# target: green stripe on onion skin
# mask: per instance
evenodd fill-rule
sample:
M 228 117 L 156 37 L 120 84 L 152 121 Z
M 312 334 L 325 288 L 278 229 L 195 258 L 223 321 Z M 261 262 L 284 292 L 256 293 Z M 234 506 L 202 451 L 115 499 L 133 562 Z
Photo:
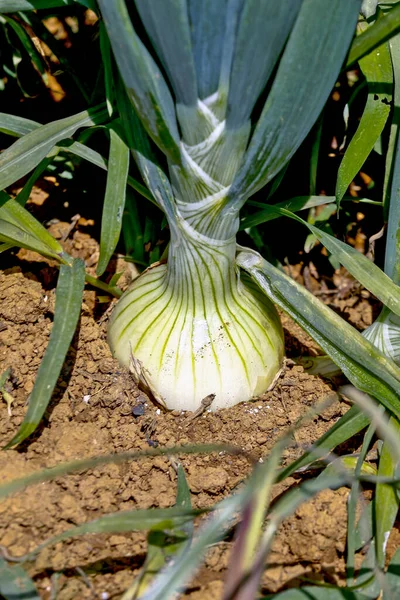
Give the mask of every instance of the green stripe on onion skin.
M 137 279 L 118 303 L 113 313 L 109 330 L 109 342 L 115 356 L 128 367 L 130 360 L 130 349 L 146 370 L 146 377 L 169 409 L 196 410 L 204 397 L 212 393 L 216 394 L 212 409 L 228 407 L 266 391 L 280 367 L 283 359 L 283 342 L 281 325 L 277 313 L 270 302 L 252 289 L 236 271 L 234 265 L 236 247 L 235 238 L 223 241 L 207 239 L 184 223 L 179 239 L 171 239 L 168 266 L 163 264 L 150 269 Z
M 394 361 L 398 365 L 400 365 L 400 318 L 387 308 L 384 306 L 378 318 L 367 329 L 363 331 L 362 335 L 377 347 L 383 353 Z

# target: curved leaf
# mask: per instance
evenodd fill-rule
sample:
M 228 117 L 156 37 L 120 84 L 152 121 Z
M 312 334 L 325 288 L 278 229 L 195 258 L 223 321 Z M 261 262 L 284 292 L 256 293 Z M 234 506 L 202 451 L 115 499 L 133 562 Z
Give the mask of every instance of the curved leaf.
M 241 14 L 235 41 L 229 85 L 228 101 L 226 123 L 227 128 L 237 129 L 243 125 L 249 118 L 258 97 L 267 83 L 281 52 L 301 6 L 301 0 L 282 0 L 278 3 L 274 0 L 245 0 Z
M 397 4 L 384 16 L 376 21 L 376 23 L 355 39 L 352 44 L 346 61 L 346 68 L 350 66 L 357 61 L 368 54 L 377 47 L 392 37 L 398 32 L 400 31 L 400 5 Z
M 367 289 L 375 295 L 389 308 L 396 314 L 400 316 L 400 287 L 393 282 L 384 272 L 365 256 L 346 243 L 341 241 L 317 227 L 307 222 L 297 215 L 291 212 L 277 206 L 271 206 L 266 209 L 271 211 L 269 212 L 285 215 L 305 225 L 313 234 L 346 269 Z
M 61 265 L 56 292 L 54 322 L 48 345 L 38 371 L 33 390 L 29 398 L 28 410 L 18 432 L 6 446 L 8 448 L 20 443 L 35 431 L 49 403 L 77 325 L 80 313 L 85 277 L 85 269 L 83 261 L 75 259 L 71 267 L 66 265 Z
M 0 189 L 4 189 L 28 173 L 38 165 L 42 159 L 44 159 L 59 141 L 72 135 L 81 127 L 89 126 L 104 121 L 109 117 L 105 106 L 103 104 L 96 107 L 57 121 L 55 121 L 37 128 L 23 136 L 15 142 L 0 155 Z
M 59 260 L 64 256 L 63 249 L 59 242 L 52 237 L 49 233 L 37 219 L 15 200 L 11 198 L 4 192 L 0 192 L 0 218 L 2 222 L 2 235 L 11 237 L 16 236 L 14 240 L 18 245 L 17 238 L 22 248 L 23 246 L 39 252 L 46 250 L 45 254 L 49 255 Z M 29 245 L 34 243 L 38 244 L 36 248 Z
M 256 252 L 244 251 L 237 256 L 237 265 L 247 271 L 268 297 L 290 315 L 321 347 L 342 370 L 347 377 L 357 388 L 370 394 L 397 416 L 400 416 L 400 370 L 392 361 L 388 359 L 351 326 L 299 284 L 263 259 Z

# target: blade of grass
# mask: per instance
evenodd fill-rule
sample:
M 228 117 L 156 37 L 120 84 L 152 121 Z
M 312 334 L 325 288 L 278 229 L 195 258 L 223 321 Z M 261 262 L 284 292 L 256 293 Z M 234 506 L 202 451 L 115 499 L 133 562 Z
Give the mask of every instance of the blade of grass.
M 388 215 L 390 208 L 390 197 L 392 193 L 392 187 L 394 170 L 397 162 L 395 158 L 398 152 L 398 137 L 400 118 L 398 110 L 393 110 L 389 139 L 385 161 L 385 172 L 383 189 L 384 211 L 384 220 L 388 222 Z M 390 39 L 389 44 L 394 80 L 393 102 L 395 108 L 400 106 L 400 35 L 397 35 Z M 385 267 L 385 271 L 390 277 L 391 273 Z M 386 253 L 388 253 L 388 243 L 386 243 Z M 393 188 L 393 193 L 395 192 L 396 188 Z
M 129 168 L 129 148 L 119 134 L 118 130 L 114 128 L 110 128 L 110 145 L 107 180 L 103 208 L 101 226 L 100 249 L 100 255 L 98 265 L 96 271 L 97 276 L 101 276 L 104 272 L 113 253 L 117 245 L 121 232 L 123 215 L 125 204 L 127 179 Z
M 63 463 L 54 467 L 44 469 L 23 477 L 14 480 L 5 484 L 0 485 L 0 499 L 24 489 L 29 486 L 48 481 L 64 475 L 95 468 L 102 465 L 111 463 L 118 464 L 132 460 L 138 460 L 142 458 L 170 455 L 205 453 L 206 454 L 213 452 L 224 452 L 234 455 L 247 455 L 238 447 L 225 444 L 198 444 L 194 445 L 179 446 L 164 448 L 156 448 L 132 452 L 128 452 L 117 454 L 114 453 L 106 455 L 72 461 Z
M 0 192 L 0 218 L 3 222 L 3 227 L 5 227 L 5 222 L 8 223 L 21 231 L 20 237 L 22 243 L 25 237 L 31 241 L 36 240 L 38 247 L 46 247 L 53 257 L 61 261 L 65 255 L 62 247 L 58 241 L 54 239 L 42 225 L 29 212 L 15 200 L 11 198 L 4 192 Z M 18 234 L 17 229 L 14 233 Z M 31 249 L 36 250 L 36 247 Z M 40 248 L 38 251 L 41 252 Z
M 49 403 L 60 373 L 77 325 L 80 313 L 85 277 L 85 269 L 83 261 L 75 258 L 71 266 L 61 265 L 56 291 L 56 297 L 54 321 L 48 345 L 38 371 L 35 383 L 29 401 L 28 410 L 17 433 L 5 447 L 8 448 L 17 445 L 33 433 L 37 427 Z
M 296 212 L 318 206 L 335 203 L 336 199 L 336 196 L 298 196 L 276 204 L 270 205 L 275 208 L 280 208 Z M 252 215 L 245 217 L 240 224 L 240 231 L 250 227 L 251 227 L 279 218 L 280 215 L 272 210 L 270 206 L 257 202 L 248 200 L 247 205 L 259 207 L 263 209 Z
M 357 129 L 348 146 L 340 165 L 337 178 L 336 189 L 337 201 L 339 205 L 347 189 L 371 153 L 385 126 L 391 111 L 393 76 L 392 65 L 388 42 L 379 46 L 366 56 L 360 60 L 360 67 L 368 83 L 368 98 Z M 367 24 L 361 24 L 366 28 Z
M 41 77 L 46 86 L 48 82 L 47 69 L 46 61 L 38 51 L 32 39 L 23 25 L 19 22 L 15 16 L 10 17 L 4 17 L 4 19 L 13 30 L 18 37 L 25 51 L 31 60 L 36 70 Z M 1 2 L 0 4 L 0 12 L 2 9 Z
M 151 529 L 159 531 L 176 529 L 183 526 L 187 522 L 197 516 L 207 511 L 207 509 L 200 509 L 196 510 L 179 507 L 158 509 L 156 508 L 120 511 L 116 513 L 107 514 L 99 518 L 74 527 L 50 538 L 38 546 L 31 552 L 23 557 L 24 561 L 32 560 L 34 556 L 45 548 L 71 538 L 88 534 L 132 532 L 133 531 L 141 531 Z
M 305 453 L 282 470 L 279 476 L 279 481 L 283 480 L 298 470 L 309 465 L 314 461 L 321 458 L 324 450 L 329 451 L 346 441 L 364 429 L 369 424 L 370 420 L 357 406 L 352 406 L 339 420 L 308 449 Z
M 347 581 L 348 586 L 354 585 L 355 567 L 356 541 L 356 537 L 354 533 L 356 529 L 356 517 L 357 505 L 361 492 L 361 488 L 358 477 L 359 478 L 364 461 L 376 430 L 375 424 L 372 422 L 365 433 L 361 450 L 358 457 L 355 470 L 355 479 L 352 484 L 347 504 L 347 557 L 346 561 Z
M 323 230 L 307 222 L 297 215 L 285 209 L 271 206 L 265 209 L 265 211 L 276 212 L 281 215 L 285 215 L 305 225 L 316 237 L 332 254 L 359 282 L 376 296 L 397 315 L 400 315 L 400 287 L 393 282 L 384 272 L 365 256 L 350 246 L 327 233 Z
M 241 600 L 254 590 L 248 590 L 246 578 L 251 571 L 259 541 L 264 521 L 270 504 L 272 487 L 276 479 L 280 459 L 279 444 L 275 448 L 268 457 L 269 468 L 259 489 L 254 490 L 254 493 L 248 503 L 244 506 L 241 522 L 237 528 L 234 544 L 230 558 L 229 566 L 224 589 L 223 600 Z M 255 597 L 254 593 L 251 598 Z
M 103 104 L 96 107 L 57 121 L 42 126 L 32 131 L 16 141 L 0 155 L 0 189 L 4 189 L 25 175 L 37 166 L 49 153 L 59 141 L 72 135 L 80 128 L 89 126 L 104 121 L 108 118 L 108 114 L 105 105 Z
M 400 29 L 400 5 L 395 5 L 386 15 L 376 21 L 376 23 L 356 38 L 353 42 L 347 57 L 346 64 L 346 68 L 350 67 L 356 62 L 396 34 Z
M 121 600 L 132 600 L 140 598 L 156 575 L 171 559 L 175 559 L 190 546 L 191 540 L 193 533 L 193 520 L 189 518 L 186 522 L 176 523 L 173 528 L 169 528 L 168 533 L 160 531 L 159 527 L 150 531 L 148 537 L 148 548 L 145 562 L 140 572 L 136 577 L 134 582 L 121 598 Z M 173 464 L 178 472 L 176 507 L 185 511 L 192 510 L 190 492 L 186 479 L 184 471 L 181 464 Z
M 379 482 L 376 486 L 374 502 L 375 514 L 375 537 L 377 560 L 377 564 L 382 570 L 385 565 L 386 550 L 388 539 L 398 513 L 399 503 L 398 491 L 393 486 Z M 380 455 L 378 471 L 378 477 L 395 477 L 398 473 L 399 463 L 392 451 L 391 444 L 386 439 L 384 441 Z M 390 422 L 392 426 L 400 437 L 400 422 L 393 417 Z
M 107 160 L 98 152 L 83 143 L 70 140 L 61 140 L 57 146 L 58 148 L 82 158 L 104 170 L 107 170 Z M 0 113 L 0 131 L 18 137 L 35 130 L 42 125 L 38 123 L 21 117 L 15 117 L 11 115 Z M 143 196 L 157 206 L 158 206 L 155 200 L 146 187 L 141 184 L 131 176 L 128 176 L 128 185 L 137 191 Z
M 0 218 L 0 241 L 6 244 L 7 248 L 3 248 L 6 249 L 15 246 L 35 251 L 44 256 L 60 261 L 60 255 L 53 252 L 51 248 L 31 234 L 25 230 L 18 226 L 5 220 Z
M 400 370 L 393 362 L 389 360 L 369 342 L 363 338 L 361 334 L 299 284 L 282 272 L 265 261 L 256 252 L 246 251 L 239 254 L 236 260 L 238 266 L 248 272 L 268 297 L 290 315 L 321 347 L 342 370 L 347 377 L 358 388 L 371 394 L 397 416 L 400 416 Z
M 268 472 L 274 469 L 281 455 L 286 440 L 282 440 L 274 446 L 268 461 L 261 465 L 257 465 L 244 488 L 236 494 L 231 496 L 214 506 L 214 511 L 212 515 L 200 529 L 190 548 L 171 564 L 160 572 L 140 600 L 164 600 L 171 597 L 177 592 L 181 591 L 183 585 L 197 569 L 200 561 L 209 546 L 221 540 L 237 519 L 237 512 L 242 510 L 258 490 L 263 486 Z

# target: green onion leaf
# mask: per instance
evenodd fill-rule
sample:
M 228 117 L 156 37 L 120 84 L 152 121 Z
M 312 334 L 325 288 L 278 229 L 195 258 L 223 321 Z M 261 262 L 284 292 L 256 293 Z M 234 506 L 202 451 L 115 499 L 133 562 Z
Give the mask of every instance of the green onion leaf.
M 258 97 L 266 85 L 280 55 L 301 6 L 301 0 L 282 0 L 278 3 L 274 0 L 246 0 L 243 7 L 236 36 L 229 86 L 227 114 L 227 128 L 237 129 L 243 125 L 249 118 Z
M 123 215 L 125 204 L 127 179 L 129 167 L 129 158 L 130 154 L 128 146 L 120 136 L 117 129 L 110 127 L 110 150 L 109 155 L 107 181 L 102 216 L 100 246 L 100 257 L 96 272 L 98 277 L 103 274 L 116 247 L 121 233 Z
M 171 160 L 178 161 L 180 156 L 179 145 L 179 135 L 176 121 L 174 104 L 169 90 L 161 72 L 133 28 L 124 0 L 116 0 L 112 2 L 108 0 L 99 0 L 99 4 L 119 69 L 124 80 L 129 97 L 139 115 L 149 135 Z
M 375 24 L 369 28 L 362 34 L 355 39 L 351 47 L 347 58 L 346 65 L 348 67 L 368 54 L 374 49 L 392 37 L 400 31 L 400 5 L 396 5 L 390 10 L 388 14 L 377 20 Z
M 400 416 L 400 369 L 369 342 L 363 338 L 361 334 L 299 284 L 282 272 L 260 257 L 256 252 L 240 252 L 237 258 L 237 265 L 247 271 L 268 297 L 289 314 L 321 347 L 342 370 L 351 382 L 359 389 L 371 395 L 397 416 Z
M 236 176 L 229 194 L 230 200 L 226 210 L 242 206 L 246 198 L 252 195 L 274 177 L 286 164 L 305 138 L 320 113 L 335 82 L 353 34 L 361 4 L 361 0 L 330 0 L 329 5 L 319 0 L 306 0 L 302 6 L 288 41 L 268 98 L 252 138 L 243 163 Z M 329 27 L 320 28 L 319 24 L 329 20 Z
M 358 127 L 347 148 L 339 168 L 336 187 L 337 201 L 339 205 L 347 189 L 371 153 L 385 126 L 391 110 L 393 76 L 392 65 L 388 43 L 386 42 L 374 50 L 360 61 L 360 67 L 366 78 L 368 85 L 368 98 Z
M 190 29 L 186 0 L 140 0 L 136 0 L 136 5 L 147 32 L 164 67 L 170 80 L 176 97 L 176 101 L 187 106 L 195 106 L 197 102 L 197 88 L 196 75 L 191 44 Z
M 6 449 L 19 444 L 34 432 L 41 420 L 51 398 L 79 319 L 85 278 L 85 269 L 83 261 L 75 259 L 71 266 L 61 265 L 57 284 L 54 322 L 48 345 L 38 371 L 34 387 L 30 395 L 27 413 L 19 430 L 12 440 L 7 444 Z
M 218 88 L 221 66 L 228 0 L 203 0 L 200 2 L 197 0 L 187 0 L 190 23 L 194 61 L 196 70 L 197 78 L 198 95 L 200 99 L 204 99 L 212 95 Z
M 15 142 L 0 155 L 0 189 L 4 189 L 25 175 L 37 166 L 54 148 L 59 141 L 72 135 L 81 127 L 88 126 L 103 122 L 108 118 L 108 114 L 105 105 L 103 104 L 96 107 L 71 116 L 42 126 L 28 133 Z

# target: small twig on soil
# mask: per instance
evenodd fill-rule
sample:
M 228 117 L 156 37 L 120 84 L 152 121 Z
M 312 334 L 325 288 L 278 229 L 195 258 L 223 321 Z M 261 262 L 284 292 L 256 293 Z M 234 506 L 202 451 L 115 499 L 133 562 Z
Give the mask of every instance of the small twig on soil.
M 186 419 L 185 424 L 187 424 L 191 422 L 201 416 L 211 405 L 216 395 L 214 394 L 209 394 L 209 395 L 202 399 L 201 403 L 198 409 L 191 415 Z

